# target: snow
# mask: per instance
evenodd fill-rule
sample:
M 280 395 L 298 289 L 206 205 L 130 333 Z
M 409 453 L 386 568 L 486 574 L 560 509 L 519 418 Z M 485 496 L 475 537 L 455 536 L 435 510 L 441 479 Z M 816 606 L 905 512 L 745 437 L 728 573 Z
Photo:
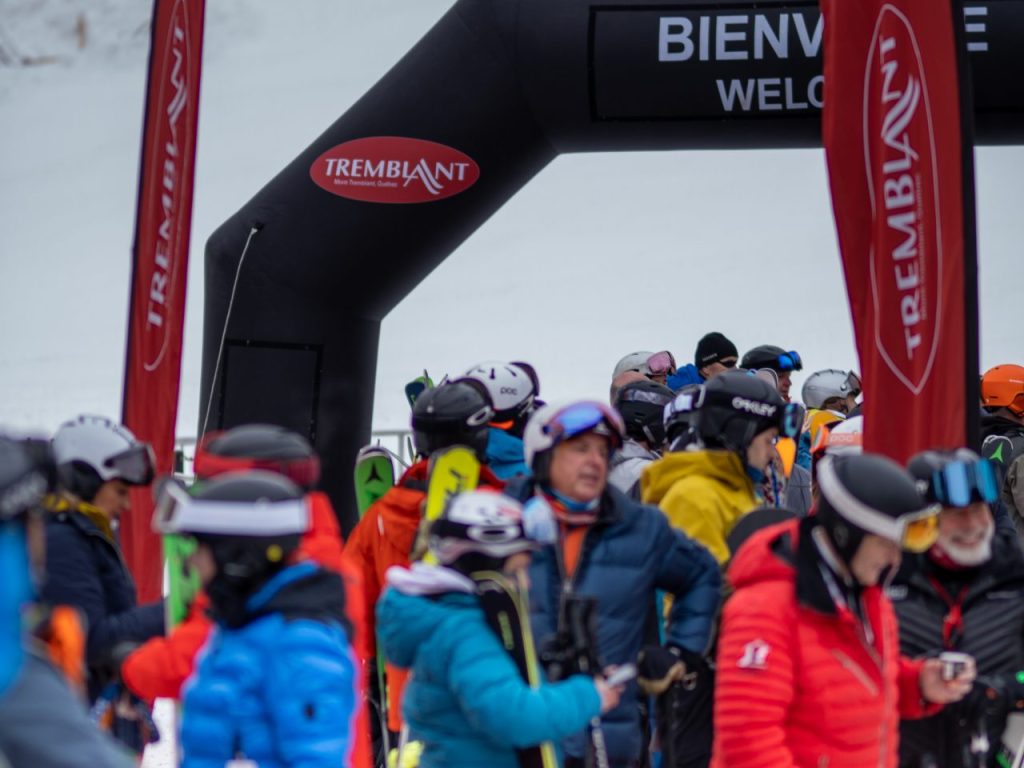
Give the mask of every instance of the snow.
M 425 367 L 434 375 L 461 372 L 480 359 L 526 359 L 537 367 L 544 397 L 604 396 L 617 358 L 636 349 L 672 349 L 679 361 L 689 361 L 697 339 L 708 330 L 721 330 L 743 350 L 764 342 L 799 350 L 811 369 L 856 366 L 850 320 L 840 273 L 822 151 L 638 153 L 569 156 L 558 159 L 438 268 L 383 323 L 373 421 L 377 428 L 405 427 L 409 415 L 401 387 Z M 130 260 L 151 4 L 124 0 L 0 0 L 0 424 L 22 431 L 50 431 L 78 411 L 119 414 Z M 203 247 L 210 233 L 385 73 L 451 4 L 445 0 L 304 0 L 300 3 L 218 0 L 208 6 L 179 435 L 195 434 L 199 404 Z M 1022 359 L 1024 333 L 1018 313 L 1024 148 L 979 148 L 977 155 L 981 267 L 982 367 Z M 172 764 L 166 747 L 146 760 L 147 768 Z M 3 66 L 11 58 L 38 62 L 30 66 Z

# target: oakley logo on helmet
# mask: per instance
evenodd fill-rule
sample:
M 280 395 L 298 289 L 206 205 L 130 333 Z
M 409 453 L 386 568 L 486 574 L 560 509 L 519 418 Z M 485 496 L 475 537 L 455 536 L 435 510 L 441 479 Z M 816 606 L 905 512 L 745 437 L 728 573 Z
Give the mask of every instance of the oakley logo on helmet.
M 737 396 L 732 399 L 732 407 L 737 410 L 741 410 L 757 416 L 766 417 L 770 417 L 774 416 L 777 410 L 777 406 L 766 403 L 751 400 Z

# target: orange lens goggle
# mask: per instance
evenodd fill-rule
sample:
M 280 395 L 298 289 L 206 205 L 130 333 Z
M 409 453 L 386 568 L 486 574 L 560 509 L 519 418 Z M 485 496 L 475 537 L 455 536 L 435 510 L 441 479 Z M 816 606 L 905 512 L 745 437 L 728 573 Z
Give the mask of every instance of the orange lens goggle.
M 900 542 L 903 549 L 913 553 L 922 553 L 931 548 L 938 538 L 939 530 L 939 521 L 938 512 L 929 510 L 916 517 L 905 521 Z

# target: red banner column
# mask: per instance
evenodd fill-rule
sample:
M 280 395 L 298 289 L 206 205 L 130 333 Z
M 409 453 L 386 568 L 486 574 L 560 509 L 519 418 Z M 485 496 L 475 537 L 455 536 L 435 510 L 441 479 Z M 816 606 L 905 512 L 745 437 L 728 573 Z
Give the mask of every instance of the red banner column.
M 961 95 L 954 14 L 961 14 L 959 3 L 948 0 L 820 0 L 825 19 L 825 79 L 823 129 L 833 206 L 865 390 L 865 447 L 902 462 L 924 448 L 963 446 L 971 439 L 969 424 L 977 419 L 977 341 L 972 144 L 969 123 L 962 123 Z
M 138 438 L 152 444 L 156 457 L 158 475 L 172 472 L 179 387 L 196 146 L 205 0 L 154 0 L 153 21 L 133 258 L 133 266 L 122 419 Z M 122 519 L 120 536 L 127 563 L 136 580 L 141 603 L 160 598 L 162 583 L 162 558 L 159 539 L 151 530 L 152 501 L 149 488 L 134 491 L 131 512 Z

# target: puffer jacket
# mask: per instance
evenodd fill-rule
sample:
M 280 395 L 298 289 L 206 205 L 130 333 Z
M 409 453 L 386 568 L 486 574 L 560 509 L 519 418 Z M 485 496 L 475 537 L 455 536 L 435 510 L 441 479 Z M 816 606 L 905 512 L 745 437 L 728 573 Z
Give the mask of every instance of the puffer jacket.
M 531 688 L 486 621 L 470 580 L 450 569 L 419 564 L 412 571 L 396 568 L 391 571 L 391 586 L 377 606 L 381 644 L 390 660 L 413 671 L 406 691 L 402 711 L 410 729 L 410 738 L 423 742 L 420 768 L 518 768 L 515 750 L 557 740 L 581 729 L 600 712 L 600 699 L 592 679 L 578 675 L 560 683 Z
M 70 605 L 81 611 L 86 621 L 86 661 L 89 673 L 88 690 L 90 701 L 94 701 L 113 677 L 112 652 L 119 643 L 142 642 L 164 634 L 164 611 L 162 602 L 137 607 L 135 584 L 102 512 L 89 504 L 71 505 L 64 500 L 50 499 L 47 503 L 49 513 L 46 519 L 46 578 L 41 590 L 43 601 L 55 605 Z
M 586 533 L 572 583 L 575 594 L 597 598 L 597 641 L 599 654 L 605 664 L 635 663 L 645 639 L 645 621 L 655 604 L 657 590 L 663 590 L 675 596 L 668 620 L 665 642 L 699 654 L 707 651 L 720 600 L 721 575 L 713 558 L 704 548 L 673 529 L 655 508 L 638 504 L 611 486 L 602 495 L 597 520 Z M 539 648 L 556 633 L 563 580 L 554 546 L 547 546 L 534 554 L 530 570 L 531 624 Z M 635 681 L 627 685 L 619 705 L 601 718 L 610 759 L 614 764 L 638 759 L 642 746 Z M 511 482 L 505 492 L 523 502 L 534 494 L 534 481 L 524 479 Z M 565 752 L 572 757 L 583 757 L 585 733 L 578 733 L 564 743 Z
M 899 621 L 901 649 L 904 655 L 912 657 L 934 656 L 945 650 L 964 652 L 975 658 L 979 675 L 997 683 L 1008 681 L 1024 668 L 1024 560 L 1014 533 L 1002 533 L 995 536 L 991 560 L 975 570 L 951 571 L 941 567 L 924 555 L 908 556 L 888 591 Z M 963 702 L 947 706 L 940 714 L 922 720 L 904 721 L 901 725 L 900 764 L 909 768 L 931 765 L 937 768 L 957 768 L 976 765 L 968 753 L 971 737 L 978 727 L 978 721 L 968 719 L 967 706 Z M 990 742 L 995 744 L 999 733 L 989 733 Z
M 938 705 L 926 705 L 920 700 L 919 680 L 921 663 L 901 658 L 894 610 L 879 586 L 862 589 L 862 604 L 872 630 L 869 641 L 863 624 L 844 603 L 834 601 L 822 572 L 822 561 L 811 532 L 818 522 L 812 517 L 782 523 L 758 532 L 740 550 L 727 571 L 734 593 L 726 603 L 718 645 L 713 768 L 768 766 L 772 768 L 893 768 L 896 764 L 899 717 L 919 717 L 939 711 Z
M 697 384 L 703 384 L 705 380 L 700 374 L 698 368 L 693 364 L 687 364 L 678 368 L 676 372 L 667 377 L 666 385 L 675 392 L 688 385 Z
M 610 463 L 607 482 L 629 496 L 638 482 L 644 468 L 660 456 L 649 450 L 636 440 L 626 439 L 621 449 L 614 454 Z
M 366 619 L 368 643 L 375 643 L 375 606 L 383 590 L 387 570 L 394 566 L 408 566 L 422 517 L 422 505 L 426 498 L 428 461 L 424 459 L 415 463 L 403 474 L 398 483 L 367 509 L 365 514 L 350 534 L 344 549 L 344 556 L 355 568 L 362 583 L 363 597 L 362 612 Z M 396 733 L 401 730 L 401 698 L 408 672 L 388 662 L 386 669 L 388 696 L 388 727 Z M 484 465 L 481 469 L 480 485 L 500 489 L 504 484 Z
M 291 566 L 276 574 L 245 602 L 249 621 L 236 630 L 218 626 L 201 653 L 196 671 L 184 688 L 180 741 L 184 757 L 181 768 L 222 768 L 231 759 L 242 756 L 264 768 L 323 768 L 350 765 L 357 705 L 355 687 L 358 663 L 349 643 L 349 632 L 344 611 L 344 591 L 339 576 L 309 562 Z
M 641 477 L 642 498 L 645 503 L 657 505 L 667 516 L 672 526 L 685 532 L 689 537 L 705 546 L 721 565 L 729 559 L 729 553 L 726 538 L 739 518 L 759 505 L 755 487 L 737 454 L 722 450 L 699 450 L 668 453 L 645 469 Z
M 507 480 L 519 474 L 528 474 L 528 469 L 525 462 L 523 440 L 508 432 L 491 426 L 488 432 L 488 440 L 486 450 L 487 465 L 496 477 L 502 480 Z

